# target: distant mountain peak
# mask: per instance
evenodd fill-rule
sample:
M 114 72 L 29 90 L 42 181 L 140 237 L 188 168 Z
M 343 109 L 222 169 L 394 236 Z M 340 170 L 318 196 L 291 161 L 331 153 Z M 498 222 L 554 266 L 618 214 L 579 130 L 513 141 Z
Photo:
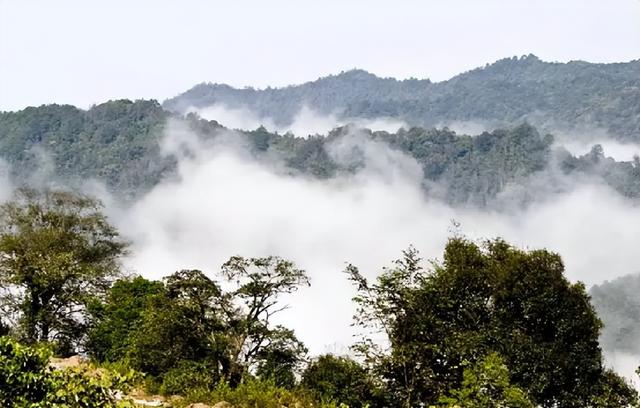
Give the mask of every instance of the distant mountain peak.
M 334 75 L 330 75 L 318 78 L 315 82 L 318 83 L 318 82 L 337 81 L 355 82 L 364 81 L 373 81 L 380 80 L 381 78 L 365 70 L 357 68 L 353 68 L 339 73 Z

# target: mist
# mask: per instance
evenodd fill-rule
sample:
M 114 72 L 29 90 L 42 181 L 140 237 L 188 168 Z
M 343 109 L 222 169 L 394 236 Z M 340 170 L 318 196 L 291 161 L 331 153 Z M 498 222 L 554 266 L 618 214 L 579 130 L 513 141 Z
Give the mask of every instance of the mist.
M 540 198 L 525 209 L 515 206 L 506 210 L 486 210 L 453 207 L 426 195 L 422 182 L 421 168 L 413 159 L 365 137 L 355 128 L 327 148 L 335 161 L 350 161 L 356 153 L 365 164 L 356 174 L 342 174 L 326 181 L 283 172 L 283 165 L 255 158 L 249 151 L 241 133 L 226 130 L 213 141 L 204 142 L 177 122 L 171 122 L 163 145 L 164 153 L 178 158 L 178 176 L 160 184 L 130 207 L 110 210 L 119 228 L 133 243 L 131 254 L 125 261 L 126 270 L 158 279 L 184 268 L 199 268 L 215 279 L 221 264 L 233 255 L 252 256 L 276 255 L 292 260 L 309 273 L 312 285 L 287 298 L 291 308 L 278 316 L 279 322 L 293 328 L 313 354 L 346 349 L 353 341 L 351 323 L 353 289 L 342 272 L 347 262 L 357 265 L 366 276 L 374 278 L 410 245 L 415 245 L 425 261 L 440 258 L 446 242 L 453 232 L 452 219 L 461 225 L 456 232 L 475 240 L 501 237 L 524 249 L 545 248 L 560 253 L 566 263 L 566 276 L 572 281 L 584 281 L 587 286 L 637 271 L 637 242 L 640 229 L 640 209 L 607 187 L 599 184 L 574 183 L 562 193 Z M 616 367 L 624 366 L 616 359 Z
M 278 125 L 270 118 L 260 116 L 247 107 L 229 107 L 223 104 L 216 104 L 202 108 L 191 107 L 185 111 L 197 113 L 201 117 L 208 120 L 215 120 L 227 128 L 243 130 L 253 130 L 261 126 L 272 132 L 283 134 L 288 132 L 300 137 L 305 137 L 309 135 L 325 135 L 337 127 L 352 124 L 358 127 L 378 131 L 396 132 L 401 128 L 408 128 L 406 122 L 393 118 L 381 117 L 372 119 L 362 118 L 340 118 L 337 113 L 327 114 L 322 114 L 307 106 L 302 105 L 290 124 L 284 125 Z

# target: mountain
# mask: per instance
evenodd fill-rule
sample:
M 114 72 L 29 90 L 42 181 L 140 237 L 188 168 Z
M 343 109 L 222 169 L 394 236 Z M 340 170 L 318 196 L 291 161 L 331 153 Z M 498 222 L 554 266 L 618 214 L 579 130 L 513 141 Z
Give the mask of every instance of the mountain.
M 610 351 L 616 350 L 631 353 L 636 355 L 640 353 L 640 345 L 637 340 L 640 336 L 640 274 L 630 274 L 611 281 L 606 281 L 599 285 L 593 286 L 589 292 L 592 303 L 601 319 L 606 322 L 601 335 L 600 341 L 604 349 Z
M 46 105 L 15 112 L 0 112 L 0 157 L 8 163 L 12 177 L 17 184 L 30 184 L 55 181 L 71 185 L 93 179 L 104 182 L 109 190 L 122 197 L 134 197 L 144 193 L 165 178 L 175 176 L 176 158 L 162 154 L 161 145 L 169 119 L 181 122 L 205 141 L 215 139 L 225 128 L 215 121 L 207 121 L 193 114 L 184 116 L 166 111 L 155 101 L 118 100 L 104 103 L 85 110 L 66 105 Z M 636 162 L 618 162 L 612 159 L 598 146 L 585 156 L 576 156 L 554 146 L 553 136 L 541 133 L 528 123 L 471 136 L 457 134 L 449 129 L 421 128 L 401 129 L 396 133 L 361 131 L 364 137 L 384 144 L 413 158 L 422 168 L 425 191 L 433 198 L 438 198 L 451 204 L 483 207 L 507 203 L 523 205 L 549 193 L 563 191 L 565 178 L 603 181 L 625 196 L 636 199 L 640 198 L 640 165 Z M 341 173 L 356 171 L 362 164 L 362 154 L 356 152 L 347 158 L 331 155 L 331 146 L 350 132 L 350 127 L 339 127 L 324 136 L 298 137 L 288 134 L 282 135 L 260 128 L 253 131 L 235 131 L 233 135 L 246 141 L 253 155 L 277 166 L 280 162 L 288 172 L 329 179 Z
M 237 89 L 227 85 L 203 83 L 163 103 L 169 111 L 183 113 L 192 108 L 201 108 L 218 104 L 233 108 L 247 108 L 260 117 L 271 119 L 276 125 L 286 126 L 292 123 L 297 113 L 305 106 L 321 114 L 336 114 L 340 119 L 389 117 L 399 119 L 411 126 L 440 127 L 462 122 L 482 123 L 486 128 L 510 127 L 526 121 L 538 127 L 544 132 L 570 131 L 586 139 L 595 131 L 608 133 L 610 137 L 622 141 L 640 141 L 640 59 L 627 63 L 599 64 L 577 61 L 566 63 L 543 62 L 534 55 L 502 59 L 492 64 L 456 76 L 449 80 L 435 83 L 428 80 L 381 78 L 362 70 L 352 70 L 299 85 L 276 88 L 257 89 L 249 88 Z

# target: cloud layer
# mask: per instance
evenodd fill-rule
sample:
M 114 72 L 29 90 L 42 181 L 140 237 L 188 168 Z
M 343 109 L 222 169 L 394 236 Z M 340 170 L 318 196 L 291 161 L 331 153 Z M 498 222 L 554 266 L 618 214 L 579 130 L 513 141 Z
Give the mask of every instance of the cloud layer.
M 278 166 L 256 160 L 245 150 L 241 134 L 228 132 L 211 144 L 206 144 L 174 122 L 167 135 L 165 151 L 179 158 L 179 177 L 161 184 L 132 206 L 116 216 L 120 228 L 135 244 L 126 264 L 129 269 L 151 277 L 159 278 L 182 268 L 199 268 L 214 276 L 222 263 L 231 255 L 257 256 L 278 255 L 292 260 L 311 274 L 312 287 L 301 291 L 289 299 L 293 307 L 281 316 L 282 321 L 296 330 L 314 353 L 351 344 L 352 290 L 342 272 L 346 262 L 356 264 L 368 277 L 374 277 L 410 244 L 418 248 L 426 259 L 438 259 L 451 232 L 453 218 L 461 224 L 461 232 L 473 239 L 502 237 L 524 248 L 548 248 L 561 254 L 566 264 L 568 278 L 591 284 L 638 271 L 636 245 L 640 228 L 640 210 L 606 187 L 598 185 L 575 185 L 565 193 L 540 200 L 523 210 L 496 211 L 453 208 L 426 196 L 421 186 L 421 170 L 415 161 L 379 143 L 368 140 L 355 131 L 339 140 L 328 149 L 336 160 L 347 160 L 356 150 L 364 159 L 365 167 L 356 174 L 345 174 L 330 180 L 320 180 L 288 175 L 278 171 Z
M 186 112 L 193 112 L 205 119 L 215 120 L 224 126 L 231 129 L 254 130 L 261 126 L 272 132 L 283 134 L 289 132 L 300 137 L 305 137 L 309 135 L 325 135 L 330 131 L 340 126 L 352 124 L 358 127 L 379 131 L 395 132 L 402 127 L 408 128 L 407 124 L 400 120 L 392 118 L 377 118 L 373 119 L 353 118 L 340 118 L 335 114 L 323 115 L 306 106 L 302 106 L 290 124 L 286 125 L 278 125 L 270 118 L 261 117 L 246 107 L 231 108 L 223 104 L 216 104 L 203 108 L 189 108 Z

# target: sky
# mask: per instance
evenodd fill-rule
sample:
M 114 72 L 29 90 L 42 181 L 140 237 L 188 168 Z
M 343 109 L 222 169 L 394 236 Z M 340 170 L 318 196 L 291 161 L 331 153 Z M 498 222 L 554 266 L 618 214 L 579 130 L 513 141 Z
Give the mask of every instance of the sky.
M 267 87 L 299 83 L 353 68 L 363 68 L 380 76 L 428 78 L 438 81 L 504 57 L 533 53 L 547 61 L 585 60 L 595 62 L 629 61 L 640 57 L 640 0 L 634 0 L 420 0 L 391 1 L 373 0 L 270 0 L 199 1 L 137 0 L 88 1 L 84 0 L 0 0 L 0 110 L 15 110 L 47 103 L 70 103 L 84 108 L 114 98 L 154 98 L 160 100 L 174 96 L 200 82 L 227 83 L 236 86 Z

